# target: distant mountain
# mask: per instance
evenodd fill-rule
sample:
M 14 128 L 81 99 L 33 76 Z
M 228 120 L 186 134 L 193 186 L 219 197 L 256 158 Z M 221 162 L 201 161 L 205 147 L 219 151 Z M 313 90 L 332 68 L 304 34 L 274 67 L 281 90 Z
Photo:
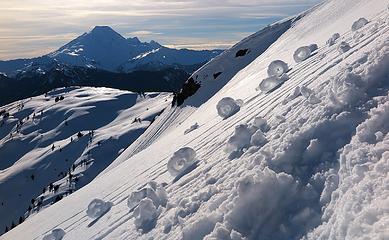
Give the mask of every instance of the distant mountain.
M 211 51 L 207 50 L 202 51 L 173 49 L 165 47 L 154 41 L 146 42 L 142 42 L 136 37 L 126 39 L 111 28 L 107 26 L 95 26 L 92 31 L 83 34 L 55 51 L 44 56 L 30 59 L 20 59 L 5 61 L 0 61 L 0 71 L 11 76 L 23 71 L 28 71 L 31 66 L 39 66 L 44 71 L 54 63 L 67 64 L 65 65 L 99 69 L 114 72 L 129 72 L 137 70 L 159 70 L 172 67 L 181 69 L 192 72 L 202 65 L 218 55 L 223 51 L 215 50 Z
M 57 87 L 74 86 L 101 86 L 133 91 L 148 92 L 152 91 L 163 92 L 174 92 L 179 90 L 190 74 L 221 53 L 221 50 L 210 50 L 198 51 L 185 49 L 179 50 L 165 47 L 154 41 L 142 42 L 136 37 L 130 38 L 125 38 L 108 26 L 95 26 L 92 31 L 83 34 L 52 53 L 40 57 L 29 59 L 20 59 L 5 61 L 0 61 L 0 106 L 21 99 L 41 94 Z

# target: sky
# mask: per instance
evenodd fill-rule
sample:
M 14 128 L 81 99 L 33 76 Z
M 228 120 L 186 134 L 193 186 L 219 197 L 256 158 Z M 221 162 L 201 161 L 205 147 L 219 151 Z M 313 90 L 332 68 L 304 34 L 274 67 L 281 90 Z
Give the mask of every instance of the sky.
M 155 40 L 164 45 L 177 48 L 202 49 L 225 49 L 247 36 L 278 20 L 301 12 L 319 3 L 322 0 L 87 0 L 0 0 L 0 60 L 33 57 L 43 55 L 55 50 L 81 34 L 90 31 L 95 25 L 108 25 L 125 37 L 137 36 L 143 41 Z

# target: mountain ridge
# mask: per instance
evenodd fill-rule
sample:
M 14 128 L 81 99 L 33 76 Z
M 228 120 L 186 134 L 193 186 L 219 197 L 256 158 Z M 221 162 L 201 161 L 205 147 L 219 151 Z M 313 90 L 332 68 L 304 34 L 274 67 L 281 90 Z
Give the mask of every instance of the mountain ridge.
M 200 64 L 210 60 L 222 52 L 222 50 L 206 50 L 200 51 L 184 49 L 174 49 L 165 47 L 153 40 L 149 42 L 141 42 L 138 37 L 132 37 L 126 38 L 121 35 L 108 26 L 96 26 L 90 31 L 84 33 L 62 46 L 57 50 L 39 57 L 28 59 L 22 59 L 6 60 L 0 61 L 0 71 L 11 76 L 20 71 L 25 71 L 28 66 L 32 64 L 37 65 L 50 61 L 55 61 L 72 66 L 78 66 L 101 69 L 113 72 L 130 72 L 136 70 L 142 70 L 142 65 L 148 65 L 149 70 L 151 64 L 155 64 L 155 70 L 160 70 L 161 66 L 167 68 L 174 66 L 183 65 L 181 66 Z M 152 61 L 148 61 L 142 58 L 134 59 L 136 57 L 148 53 L 149 58 L 157 52 L 156 49 L 164 48 L 164 55 L 153 56 Z M 180 60 L 174 61 L 177 57 Z

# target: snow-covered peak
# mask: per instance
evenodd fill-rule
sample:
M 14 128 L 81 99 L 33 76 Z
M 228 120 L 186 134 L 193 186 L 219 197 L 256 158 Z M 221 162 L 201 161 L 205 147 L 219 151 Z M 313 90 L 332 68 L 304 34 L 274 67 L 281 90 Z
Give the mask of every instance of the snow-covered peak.
M 141 44 L 141 41 L 137 38 L 139 37 L 132 37 L 131 39 L 131 37 L 127 39 L 130 45 L 137 45 Z
M 157 42 L 153 40 L 152 39 L 149 43 L 150 46 L 155 49 L 155 48 L 159 48 L 163 46 L 161 45 Z
M 136 70 L 159 70 L 162 68 L 172 68 L 178 65 L 182 65 L 181 69 L 187 70 L 184 66 L 189 65 L 189 70 L 195 64 L 199 66 L 221 53 L 221 51 L 190 51 L 184 54 L 181 50 L 169 48 L 169 55 L 159 55 L 148 61 L 143 59 L 141 63 L 132 64 L 131 66 L 126 66 L 129 62 L 138 56 L 163 47 L 157 41 L 143 42 L 136 37 L 125 38 L 108 26 L 95 26 L 92 30 L 81 35 L 60 48 L 56 51 L 42 57 L 31 59 L 0 61 L 0 70 L 8 74 L 13 74 L 19 70 L 24 71 L 28 70 L 23 68 L 29 65 L 55 60 L 62 64 L 107 70 L 113 72 L 120 72 L 124 71 L 129 72 Z M 174 65 L 172 65 L 172 61 L 166 61 L 165 58 L 175 58 Z
M 111 28 L 112 27 L 106 26 L 95 26 L 90 32 L 90 34 L 98 35 L 102 36 L 106 36 L 115 35 L 118 37 L 123 37 Z

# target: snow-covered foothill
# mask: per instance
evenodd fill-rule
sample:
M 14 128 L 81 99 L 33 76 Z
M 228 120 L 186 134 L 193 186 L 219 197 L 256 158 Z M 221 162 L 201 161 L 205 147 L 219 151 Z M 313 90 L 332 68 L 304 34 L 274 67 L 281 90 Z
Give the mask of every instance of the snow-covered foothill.
M 242 104 L 241 100 L 234 100 L 233 98 L 229 97 L 224 97 L 217 103 L 216 108 L 219 115 L 221 117 L 226 120 L 229 116 L 230 117 L 238 112 L 239 112 L 240 108 Z
M 343 41 L 337 46 L 337 49 L 341 54 L 346 52 L 350 50 L 351 48 L 349 44 L 347 42 Z
M 17 223 L 20 217 L 26 219 L 47 206 L 57 202 L 90 182 L 119 156 L 121 149 L 125 149 L 139 137 L 148 128 L 155 117 L 165 108 L 170 105 L 171 97 L 169 93 L 146 93 L 141 97 L 136 93 L 106 88 L 78 87 L 69 87 L 52 90 L 46 94 L 27 99 L 0 107 L 0 112 L 5 111 L 9 116 L 5 118 L 0 117 L 0 204 L 0 216 L 0 226 L 11 226 L 12 222 Z M 89 204 L 89 199 L 84 208 Z
M 311 48 L 308 46 L 304 46 L 300 47 L 294 52 L 293 57 L 296 63 L 298 63 L 302 62 L 308 58 L 310 57 L 311 53 Z
M 335 33 L 327 40 L 326 44 L 329 46 L 331 46 L 335 44 L 337 39 L 341 38 L 340 37 L 340 34 L 339 33 Z
M 52 232 L 44 236 L 42 240 L 62 240 L 65 235 L 66 234 L 64 230 L 60 228 L 59 228 L 52 230 Z
M 289 70 L 287 63 L 286 63 L 281 60 L 274 60 L 276 61 L 272 61 L 269 65 L 267 71 L 269 77 L 275 76 L 276 77 L 280 77 Z
M 168 162 L 167 165 L 168 172 L 172 175 L 171 176 L 175 177 L 181 174 L 188 168 L 192 166 L 196 161 L 196 151 L 189 147 L 184 147 L 175 152 Z
M 366 25 L 368 24 L 368 20 L 364 18 L 359 18 L 358 20 L 353 23 L 351 29 L 352 31 L 356 31 L 360 29 Z
M 109 211 L 112 206 L 112 204 L 111 202 L 107 202 L 103 200 L 99 199 L 95 199 L 91 201 L 87 208 L 86 212 L 88 216 L 89 217 L 93 219 L 99 218 L 100 217 Z

